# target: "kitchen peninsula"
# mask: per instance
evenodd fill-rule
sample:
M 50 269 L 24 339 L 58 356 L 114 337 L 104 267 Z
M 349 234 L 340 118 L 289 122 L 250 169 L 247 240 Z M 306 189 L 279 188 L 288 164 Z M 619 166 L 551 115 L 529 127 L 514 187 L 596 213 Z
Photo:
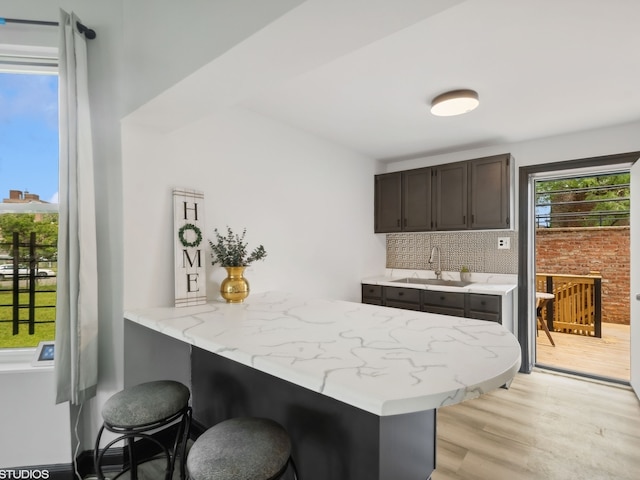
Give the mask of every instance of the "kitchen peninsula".
M 191 345 L 191 371 L 194 420 L 205 428 L 232 416 L 247 415 L 271 417 L 285 426 L 292 437 L 294 455 L 301 477 L 306 480 L 423 480 L 429 478 L 435 467 L 435 417 L 437 408 L 470 399 L 510 382 L 520 366 L 520 348 L 514 336 L 498 323 L 340 301 L 301 298 L 285 293 L 269 292 L 262 294 L 253 294 L 242 304 L 209 303 L 205 305 L 182 308 L 153 308 L 130 311 L 124 315 L 127 320 L 148 329 L 148 340 L 152 343 L 157 335 L 169 336 Z

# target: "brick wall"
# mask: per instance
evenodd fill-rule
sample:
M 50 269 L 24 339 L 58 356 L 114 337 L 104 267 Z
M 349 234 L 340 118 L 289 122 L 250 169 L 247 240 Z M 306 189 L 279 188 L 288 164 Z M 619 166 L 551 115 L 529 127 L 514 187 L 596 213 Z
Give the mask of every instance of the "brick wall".
M 599 272 L 602 277 L 602 322 L 629 324 L 630 316 L 630 231 L 628 227 L 570 228 L 553 228 L 536 230 L 536 268 L 539 273 L 585 275 L 591 272 Z

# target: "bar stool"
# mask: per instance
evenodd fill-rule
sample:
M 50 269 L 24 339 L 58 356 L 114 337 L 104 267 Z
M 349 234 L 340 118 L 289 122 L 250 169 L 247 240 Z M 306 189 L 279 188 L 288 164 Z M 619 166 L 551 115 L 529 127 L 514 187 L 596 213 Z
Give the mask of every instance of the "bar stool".
M 288 434 L 281 425 L 270 419 L 251 417 L 239 417 L 223 421 L 206 430 L 192 445 L 187 458 L 187 468 L 190 480 L 275 480 L 282 477 L 290 465 L 293 471 L 294 479 L 298 479 L 297 470 L 291 455 L 291 442 Z
M 109 398 L 102 409 L 103 424 L 97 436 L 94 452 L 94 462 L 97 478 L 101 480 L 105 479 L 102 469 L 103 457 L 110 447 L 121 441 L 126 442 L 131 480 L 137 480 L 137 465 L 135 447 L 136 439 L 148 440 L 160 448 L 162 454 L 166 459 L 165 480 L 171 480 L 176 465 L 176 461 L 179 456 L 181 479 L 185 479 L 185 455 L 191 420 L 191 409 L 189 405 L 190 391 L 185 385 L 175 381 L 164 380 L 144 383 L 122 390 Z M 177 432 L 170 448 L 152 435 L 152 431 L 177 425 Z M 104 430 L 118 434 L 118 437 L 111 441 L 100 451 L 100 441 Z

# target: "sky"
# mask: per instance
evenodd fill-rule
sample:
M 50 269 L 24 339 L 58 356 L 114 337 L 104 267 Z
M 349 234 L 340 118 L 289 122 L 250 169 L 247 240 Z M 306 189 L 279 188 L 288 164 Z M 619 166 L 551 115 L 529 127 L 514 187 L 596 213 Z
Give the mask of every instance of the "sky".
M 21 74 L 0 72 L 0 200 L 9 197 L 9 190 L 20 190 L 39 195 L 41 200 L 57 203 L 58 187 L 58 77 L 54 75 Z

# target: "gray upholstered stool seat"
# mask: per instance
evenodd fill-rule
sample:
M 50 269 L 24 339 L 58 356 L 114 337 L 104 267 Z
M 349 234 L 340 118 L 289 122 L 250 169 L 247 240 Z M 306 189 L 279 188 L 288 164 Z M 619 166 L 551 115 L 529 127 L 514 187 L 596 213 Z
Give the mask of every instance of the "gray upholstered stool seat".
M 104 405 L 101 413 L 104 420 L 108 425 L 124 428 L 134 428 L 146 426 L 165 419 L 173 415 L 187 406 L 190 396 L 190 390 L 180 382 L 164 380 L 144 383 L 125 389 L 113 395 Z
M 170 480 L 179 456 L 181 478 L 185 480 L 185 453 L 191 418 L 191 409 L 189 405 L 190 391 L 186 386 L 176 381 L 163 380 L 140 384 L 120 391 L 108 399 L 102 410 L 103 424 L 97 436 L 94 452 L 94 463 L 98 479 L 104 479 L 101 464 L 104 456 L 108 449 L 118 442 L 126 441 L 129 461 L 130 479 L 137 479 L 136 439 L 143 440 L 154 446 L 166 458 L 165 479 Z M 174 438 L 168 446 L 154 436 L 158 429 L 177 426 Z M 119 435 L 100 451 L 100 440 L 105 429 Z
M 296 480 L 297 472 L 291 456 L 291 442 L 288 434 L 281 425 L 271 419 L 248 417 L 240 417 L 224 421 L 210 428 L 195 441 L 190 450 L 187 460 L 187 469 L 192 480 L 268 480 L 280 478 L 291 464 Z

